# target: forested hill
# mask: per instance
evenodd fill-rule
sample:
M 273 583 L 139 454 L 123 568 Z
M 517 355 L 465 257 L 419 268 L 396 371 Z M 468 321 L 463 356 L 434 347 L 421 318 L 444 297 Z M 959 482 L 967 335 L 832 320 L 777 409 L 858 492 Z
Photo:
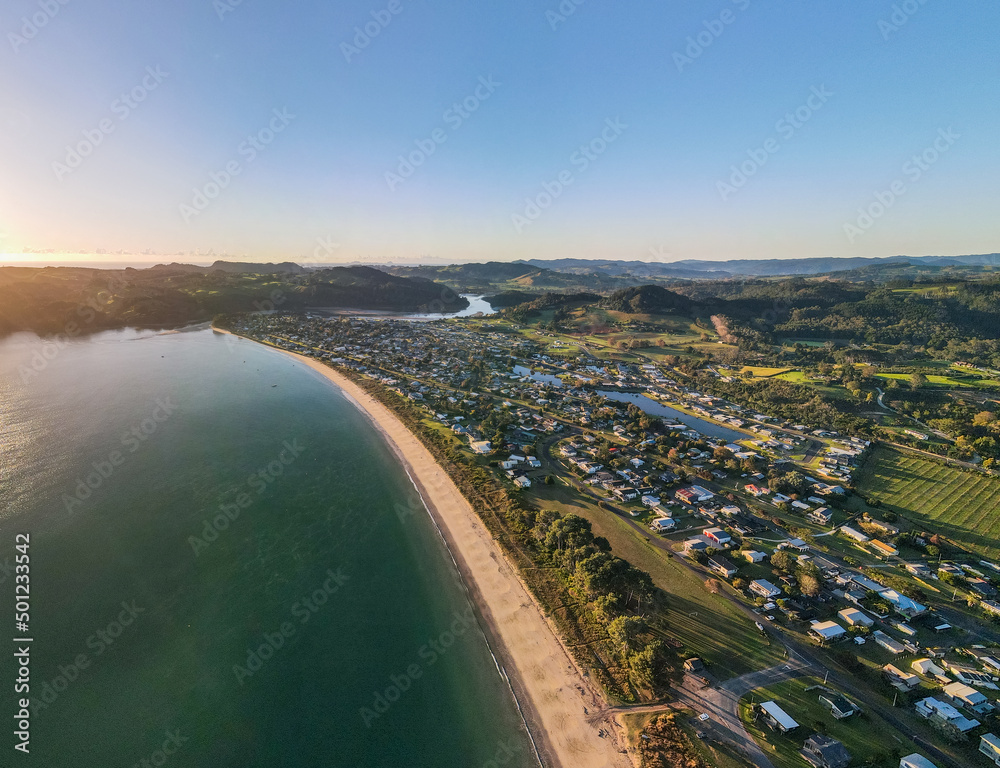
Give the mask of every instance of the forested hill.
M 219 314 L 275 309 L 294 310 L 309 307 L 334 307 L 394 311 L 418 311 L 451 312 L 466 308 L 469 302 L 444 286 L 425 279 L 393 276 L 369 267 L 337 267 L 298 275 L 284 270 L 271 273 L 242 271 L 247 265 L 237 265 L 237 271 L 182 265 L 160 265 L 154 268 L 113 270 L 70 267 L 0 267 L 0 335 L 22 330 L 77 335 L 106 329 L 126 327 L 171 327 L 210 319 Z M 258 265 L 262 270 L 283 265 Z

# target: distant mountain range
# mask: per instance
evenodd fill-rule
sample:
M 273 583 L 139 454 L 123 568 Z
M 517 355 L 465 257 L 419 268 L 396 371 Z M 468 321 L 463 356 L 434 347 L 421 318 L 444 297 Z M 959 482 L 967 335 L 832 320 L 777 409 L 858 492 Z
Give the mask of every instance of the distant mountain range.
M 1000 253 L 954 256 L 899 256 L 879 258 L 856 257 L 749 260 L 745 259 L 720 261 L 684 260 L 673 262 L 654 262 L 576 259 L 555 259 L 551 260 L 533 259 L 516 262 L 540 268 L 578 275 L 599 274 L 617 277 L 635 277 L 689 279 L 705 279 L 735 277 L 767 277 L 793 275 L 816 275 L 844 272 L 866 268 L 911 266 L 920 267 L 1000 267 Z

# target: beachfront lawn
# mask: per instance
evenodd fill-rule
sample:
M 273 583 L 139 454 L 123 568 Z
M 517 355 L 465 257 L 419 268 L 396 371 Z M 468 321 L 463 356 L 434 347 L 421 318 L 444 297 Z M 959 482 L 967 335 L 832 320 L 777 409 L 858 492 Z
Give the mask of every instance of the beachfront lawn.
M 637 531 L 626 518 L 598 507 L 595 500 L 561 481 L 559 485 L 532 487 L 541 508 L 580 515 L 591 522 L 595 535 L 604 536 L 611 543 L 612 552 L 649 573 L 655 584 L 667 594 L 667 608 L 663 617 L 668 631 L 664 639 L 678 651 L 699 656 L 705 660 L 714 676 L 722 680 L 777 664 L 784 658 L 781 648 L 759 633 L 751 620 L 734 605 L 731 598 L 722 594 L 712 594 L 705 585 L 706 576 L 691 572 L 675 555 L 671 556 L 651 544 L 656 535 L 644 528 Z M 740 648 L 740 654 L 733 653 L 733 648 Z
M 919 526 L 924 526 L 987 558 L 1000 558 L 1000 515 L 995 514 L 1000 504 L 1000 478 L 979 471 L 960 468 L 923 456 L 906 452 L 884 445 L 878 445 L 857 475 L 856 480 L 859 492 L 912 521 Z

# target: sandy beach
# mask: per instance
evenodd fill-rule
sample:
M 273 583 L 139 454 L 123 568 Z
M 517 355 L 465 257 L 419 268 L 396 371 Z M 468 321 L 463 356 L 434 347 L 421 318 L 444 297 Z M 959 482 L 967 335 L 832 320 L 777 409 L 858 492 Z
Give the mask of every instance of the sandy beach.
M 623 750 L 621 725 L 609 715 L 600 714 L 607 708 L 603 697 L 581 673 L 536 602 L 464 496 L 426 448 L 393 413 L 345 376 L 316 360 L 289 351 L 276 349 L 318 372 L 343 391 L 376 425 L 409 473 L 446 540 L 477 605 L 490 641 L 507 673 L 535 743 L 545 765 L 566 768 L 631 768 L 632 762 Z

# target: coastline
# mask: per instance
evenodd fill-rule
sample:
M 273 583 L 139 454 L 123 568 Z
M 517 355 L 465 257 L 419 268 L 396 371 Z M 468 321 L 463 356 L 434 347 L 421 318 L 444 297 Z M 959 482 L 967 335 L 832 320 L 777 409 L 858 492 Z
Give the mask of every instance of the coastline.
M 624 731 L 617 719 L 603 713 L 608 704 L 577 666 L 541 609 L 467 500 L 419 439 L 385 406 L 344 375 L 317 360 L 290 351 L 261 344 L 293 358 L 325 377 L 367 416 L 397 456 L 422 499 L 459 570 L 475 604 L 500 672 L 509 684 L 535 747 L 545 766 L 567 768 L 632 768 L 633 762 L 623 751 Z M 213 326 L 217 333 L 231 333 Z

